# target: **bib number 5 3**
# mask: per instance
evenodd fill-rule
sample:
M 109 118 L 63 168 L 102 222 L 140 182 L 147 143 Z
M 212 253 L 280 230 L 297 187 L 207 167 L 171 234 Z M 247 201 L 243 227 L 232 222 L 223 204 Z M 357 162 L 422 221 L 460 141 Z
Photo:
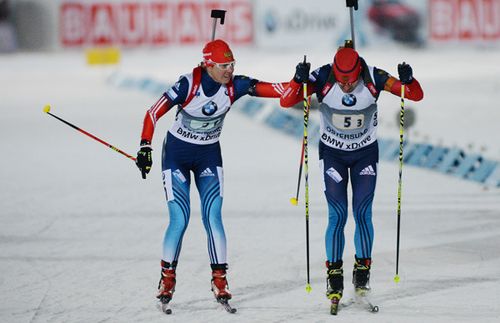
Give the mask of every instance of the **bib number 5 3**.
M 360 114 L 361 115 L 345 115 L 333 114 L 332 118 L 332 122 L 333 124 L 336 128 L 341 129 L 349 130 L 362 128 L 364 125 L 364 115 Z

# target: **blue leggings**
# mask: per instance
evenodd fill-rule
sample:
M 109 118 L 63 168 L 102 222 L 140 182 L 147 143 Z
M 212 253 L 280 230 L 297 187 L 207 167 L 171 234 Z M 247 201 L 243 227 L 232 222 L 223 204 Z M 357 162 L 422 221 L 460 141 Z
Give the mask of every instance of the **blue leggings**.
M 191 144 L 178 139 L 168 133 L 163 146 L 162 161 L 163 180 L 169 212 L 170 221 L 164 237 L 163 248 L 163 260 L 170 263 L 177 263 L 181 249 L 183 236 L 187 228 L 190 217 L 190 172 L 193 171 L 196 186 L 200 195 L 202 218 L 207 235 L 208 251 L 211 264 L 226 264 L 226 239 L 221 214 L 223 195 L 223 175 L 221 151 L 219 143 L 204 145 Z
M 354 219 L 356 225 L 354 239 L 356 254 L 357 258 L 371 258 L 374 235 L 372 219 L 372 206 L 376 184 L 378 156 L 378 143 L 376 142 L 359 150 L 348 152 L 328 147 L 320 141 L 319 150 L 320 160 L 325 186 L 325 195 L 328 205 L 328 224 L 325 236 L 326 256 L 328 261 L 333 262 L 342 260 L 345 243 L 344 229 L 347 221 L 348 211 L 348 203 L 347 190 L 349 179 L 351 179 L 352 193 L 352 203 Z

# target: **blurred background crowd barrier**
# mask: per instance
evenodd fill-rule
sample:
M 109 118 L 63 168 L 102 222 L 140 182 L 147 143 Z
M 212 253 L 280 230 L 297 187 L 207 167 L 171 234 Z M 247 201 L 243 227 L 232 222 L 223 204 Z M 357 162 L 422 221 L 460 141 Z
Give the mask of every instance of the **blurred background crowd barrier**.
M 334 49 L 350 34 L 349 17 L 343 0 L 316 0 L 312 2 L 293 0 L 125 0 L 0 0 L 0 51 L 29 50 L 57 50 L 107 46 L 127 48 L 182 46 L 200 44 L 208 40 L 209 34 L 205 31 L 210 28 L 210 10 L 224 8 L 227 12 L 226 27 L 220 30 L 219 36 L 236 46 L 241 45 L 263 48 L 301 48 L 312 42 L 316 45 Z M 363 46 L 381 45 L 385 42 L 395 42 L 410 46 L 444 46 L 451 44 L 498 46 L 500 42 L 500 0 L 361 0 L 355 21 L 358 45 Z

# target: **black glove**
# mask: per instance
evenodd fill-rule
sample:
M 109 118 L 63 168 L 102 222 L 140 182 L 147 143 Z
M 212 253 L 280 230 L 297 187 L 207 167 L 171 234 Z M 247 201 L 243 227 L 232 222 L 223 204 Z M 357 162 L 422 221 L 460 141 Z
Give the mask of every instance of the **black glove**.
M 404 62 L 400 64 L 398 64 L 398 70 L 399 78 L 402 84 L 408 84 L 412 82 L 413 80 L 413 75 L 411 66 Z
M 137 167 L 140 169 L 142 176 L 143 179 L 146 179 L 146 175 L 150 172 L 152 165 L 152 150 L 150 142 L 146 140 L 142 140 L 141 143 L 141 147 L 137 154 L 136 163 Z
M 308 63 L 300 62 L 296 67 L 296 72 L 293 79 L 294 79 L 295 82 L 299 83 L 303 83 L 308 81 L 309 77 L 310 63 Z

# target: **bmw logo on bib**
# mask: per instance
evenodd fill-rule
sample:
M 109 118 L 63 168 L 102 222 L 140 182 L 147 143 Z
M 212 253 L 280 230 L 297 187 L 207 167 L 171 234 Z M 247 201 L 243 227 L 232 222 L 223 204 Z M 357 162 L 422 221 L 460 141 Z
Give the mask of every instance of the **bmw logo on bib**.
M 355 105 L 357 101 L 356 97 L 353 94 L 349 93 L 347 94 L 345 94 L 342 99 L 342 102 L 344 106 L 351 107 Z
M 207 116 L 211 116 L 212 115 L 216 112 L 218 108 L 215 102 L 211 101 L 209 103 L 205 104 L 202 108 L 202 113 Z

